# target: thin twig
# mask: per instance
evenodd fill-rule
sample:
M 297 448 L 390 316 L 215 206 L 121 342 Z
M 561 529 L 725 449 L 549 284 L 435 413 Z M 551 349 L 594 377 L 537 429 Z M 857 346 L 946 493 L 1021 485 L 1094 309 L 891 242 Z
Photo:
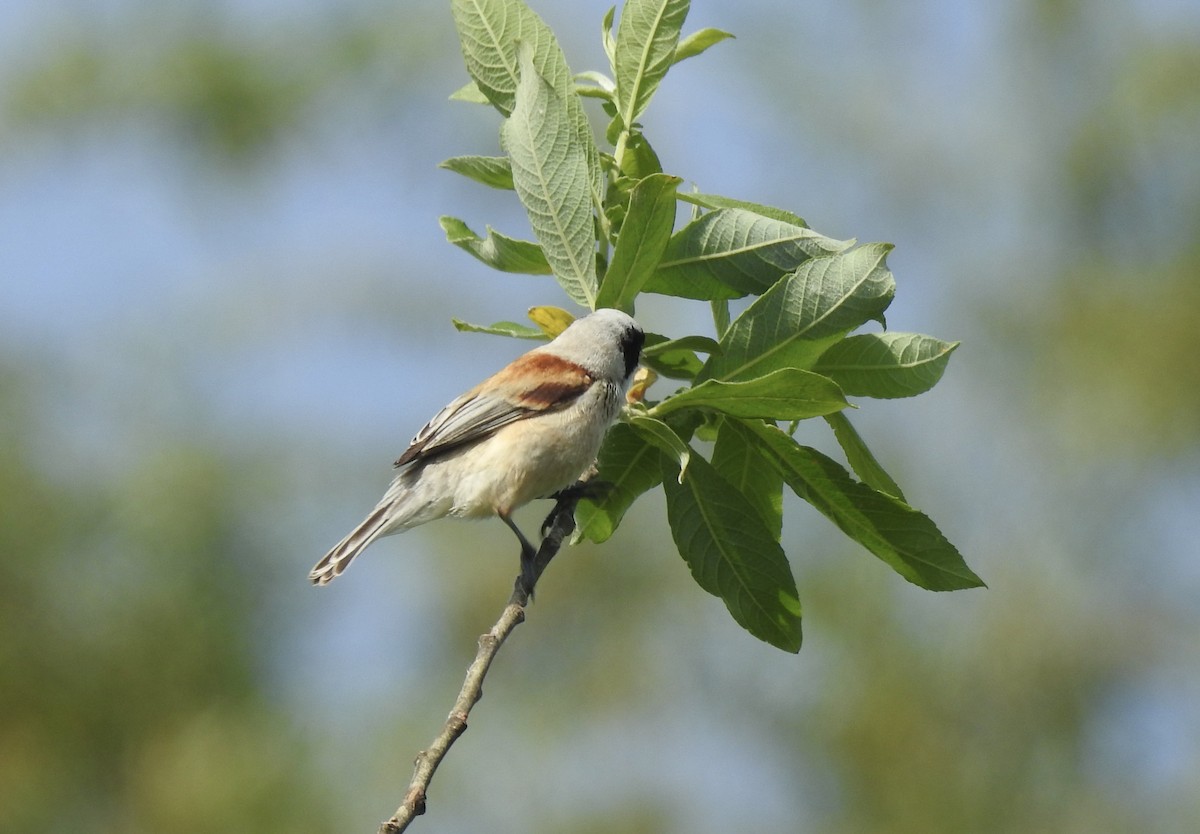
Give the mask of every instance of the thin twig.
M 469 667 L 460 692 L 442 730 L 428 747 L 416 756 L 414 772 L 402 803 L 393 816 L 379 827 L 379 834 L 398 834 L 406 829 L 413 819 L 425 812 L 427 790 L 435 772 L 452 745 L 465 730 L 471 709 L 481 699 L 483 681 L 495 656 L 513 629 L 525 620 L 525 611 L 537 581 L 575 527 L 574 510 L 583 492 L 573 487 L 560 495 L 545 525 L 548 530 L 528 571 L 518 576 L 508 603 L 495 625 L 479 638 L 477 655 Z

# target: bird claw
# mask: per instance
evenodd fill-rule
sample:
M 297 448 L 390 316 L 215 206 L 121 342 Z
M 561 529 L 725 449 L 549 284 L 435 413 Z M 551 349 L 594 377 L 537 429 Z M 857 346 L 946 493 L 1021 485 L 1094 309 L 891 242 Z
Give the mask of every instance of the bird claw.
M 546 537 L 553 526 L 557 517 L 563 509 L 563 503 L 567 501 L 577 501 L 583 499 L 601 499 L 615 488 L 615 484 L 607 481 L 590 480 L 578 482 L 549 496 L 557 501 L 555 505 L 543 521 L 540 530 L 542 537 Z

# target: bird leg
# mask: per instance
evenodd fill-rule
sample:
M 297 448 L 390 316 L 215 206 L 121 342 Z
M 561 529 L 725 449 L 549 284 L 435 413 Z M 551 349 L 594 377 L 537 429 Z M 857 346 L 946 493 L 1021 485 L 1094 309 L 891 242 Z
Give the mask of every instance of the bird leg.
M 533 587 L 536 582 L 534 563 L 538 552 L 508 515 L 499 514 L 499 516 L 518 538 L 521 544 L 520 567 L 520 580 L 531 598 L 533 593 Z

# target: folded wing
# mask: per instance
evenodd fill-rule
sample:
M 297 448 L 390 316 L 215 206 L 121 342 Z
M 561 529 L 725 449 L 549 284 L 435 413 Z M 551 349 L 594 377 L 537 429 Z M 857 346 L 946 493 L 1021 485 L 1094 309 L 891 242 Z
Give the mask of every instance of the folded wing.
M 435 415 L 415 436 L 407 449 L 394 463 L 398 467 L 428 459 L 485 438 L 507 425 L 534 415 L 555 411 L 567 406 L 592 386 L 593 378 L 582 366 L 551 354 L 535 350 L 519 358 L 502 370 L 449 404 Z

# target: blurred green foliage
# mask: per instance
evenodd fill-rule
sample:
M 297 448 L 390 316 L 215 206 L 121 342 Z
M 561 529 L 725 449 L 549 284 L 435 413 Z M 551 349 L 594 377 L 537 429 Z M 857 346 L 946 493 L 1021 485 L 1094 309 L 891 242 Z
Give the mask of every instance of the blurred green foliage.
M 182 440 L 151 449 L 120 476 L 96 480 L 83 470 L 66 482 L 45 476 L 30 451 L 54 440 L 43 435 L 36 415 L 20 405 L 34 399 L 36 382 L 13 370 L 0 376 L 0 402 L 6 405 L 0 427 L 0 548 L 9 563 L 0 590 L 0 667 L 6 670 L 0 692 L 0 780 L 6 785 L 0 825 L 4 831 L 327 831 L 327 805 L 303 789 L 315 781 L 303 738 L 273 706 L 256 672 L 256 602 L 267 589 L 270 576 L 261 569 L 266 542 L 253 534 L 257 479 L 240 463 Z
M 718 831 L 731 817 L 760 832 L 1182 832 L 1200 829 L 1195 724 L 1175 723 L 1168 739 L 1127 720 L 1121 705 L 1173 689 L 1195 722 L 1196 610 L 1177 598 L 1176 563 L 1144 542 L 1158 525 L 1154 500 L 1179 489 L 1163 460 L 1194 462 L 1200 449 L 1200 381 L 1192 336 L 1200 316 L 1200 158 L 1196 154 L 1200 41 L 1137 27 L 1133 3 L 1018 2 L 1003 40 L 1013 60 L 1079 105 L 1044 112 L 1054 196 L 1026 194 L 1019 206 L 1053 244 L 1048 254 L 1009 253 L 984 265 L 1000 289 L 961 301 L 984 327 L 964 334 L 963 363 L 993 397 L 975 404 L 1019 439 L 999 452 L 1022 474 L 1006 481 L 970 469 L 979 452 L 955 454 L 962 476 L 940 487 L 947 503 L 979 478 L 994 492 L 1054 497 L 1035 519 L 1004 516 L 1003 502 L 961 509 L 953 525 L 992 585 L 984 600 L 918 605 L 866 558 L 802 568 L 811 628 L 800 662 L 753 648 L 656 548 L 651 512 L 636 512 L 610 544 L 566 552 L 546 576 L 530 621 L 504 649 L 468 732 L 439 774 L 423 826 L 436 830 L 619 832 Z M 269 504 L 262 485 L 287 476 L 286 462 L 254 455 L 190 424 L 152 433 L 123 467 L 94 471 L 47 464 L 72 422 L 55 410 L 54 369 L 0 346 L 0 682 L 0 830 L 109 832 L 368 831 L 397 804 L 412 756 L 441 722 L 477 635 L 504 599 L 513 568 L 496 558 L 437 582 L 440 622 L 419 635 L 426 679 L 401 702 L 389 691 L 372 699 L 369 715 L 341 715 L 357 732 L 335 742 L 308 726 L 314 715 L 282 701 L 260 655 L 280 650 L 258 616 L 279 591 L 277 518 L 303 511 Z M 220 170 L 254 164 L 317 112 L 320 97 L 365 86 L 388 95 L 433 52 L 455 52 L 447 21 L 442 42 L 380 10 L 343 26 L 228 36 L 157 28 L 135 14 L 118 36 L 47 38 L 38 60 L 1 79 L 6 148 L 100 120 L 166 116 L 182 159 L 198 150 Z M 454 559 L 491 546 L 492 530 L 466 528 Z M 329 499 L 330 485 L 318 475 L 301 488 L 304 510 Z M 872 139 L 881 155 L 901 142 L 883 132 Z M 794 106 L 786 89 L 774 88 L 778 114 Z M 753 47 L 735 16 L 722 22 Z M 977 252 L 947 254 L 978 267 Z M 289 554 L 302 575 L 311 555 Z M 784 532 L 809 545 L 808 530 Z M 898 16 L 909 4 L 880 5 Z

